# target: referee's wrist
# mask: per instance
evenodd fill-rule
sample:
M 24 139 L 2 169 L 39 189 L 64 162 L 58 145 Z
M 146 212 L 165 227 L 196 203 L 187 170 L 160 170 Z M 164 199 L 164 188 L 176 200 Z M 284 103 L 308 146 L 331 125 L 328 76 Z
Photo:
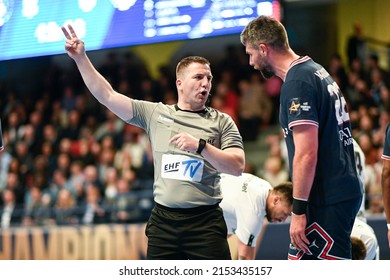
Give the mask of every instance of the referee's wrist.
M 204 149 L 205 148 L 207 143 L 206 140 L 202 139 L 199 139 L 199 142 L 198 147 L 196 152 L 197 154 L 201 154 Z

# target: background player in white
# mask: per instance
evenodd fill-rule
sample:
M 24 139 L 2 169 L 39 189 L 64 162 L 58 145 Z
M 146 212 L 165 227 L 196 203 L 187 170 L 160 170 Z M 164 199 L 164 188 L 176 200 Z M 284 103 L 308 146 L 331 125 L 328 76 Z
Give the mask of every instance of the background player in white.
M 356 218 L 352 230 L 351 237 L 354 237 L 359 239 L 362 240 L 365 246 L 366 250 L 366 254 L 364 260 L 379 260 L 379 254 L 380 252 L 378 243 L 375 232 L 374 231 L 372 227 L 367 223 L 358 218 Z M 352 250 L 354 250 L 354 247 L 352 247 Z
M 355 160 L 358 177 L 363 185 L 363 190 L 364 190 L 362 202 L 361 206 L 358 213 L 357 217 L 363 221 L 366 222 L 366 216 L 365 202 L 366 198 L 365 193 L 365 155 L 361 148 L 355 139 L 353 139 L 353 144 L 355 156 Z
M 292 186 L 291 182 L 286 182 L 273 187 L 267 181 L 248 173 L 244 173 L 240 176 L 234 176 L 226 174 L 221 174 L 221 183 L 223 199 L 220 205 L 223 210 L 224 217 L 227 225 L 229 237 L 234 234 L 237 236 L 238 250 L 238 259 L 247 259 L 254 260 L 256 251 L 255 248 L 257 239 L 262 228 L 265 218 L 270 222 L 283 222 L 291 215 L 292 207 Z
M 359 211 L 355 220 L 351 235 L 351 237 L 355 237 L 362 240 L 365 246 L 366 250 L 365 260 L 370 260 L 379 259 L 379 247 L 377 239 L 375 232 L 371 226 L 367 222 L 365 204 L 365 194 L 364 192 L 362 203 Z M 361 183 L 365 186 L 365 157 L 364 153 L 359 145 L 355 139 L 353 139 L 353 143 L 355 155 L 355 159 L 357 171 Z M 357 248 L 352 247 L 353 250 Z

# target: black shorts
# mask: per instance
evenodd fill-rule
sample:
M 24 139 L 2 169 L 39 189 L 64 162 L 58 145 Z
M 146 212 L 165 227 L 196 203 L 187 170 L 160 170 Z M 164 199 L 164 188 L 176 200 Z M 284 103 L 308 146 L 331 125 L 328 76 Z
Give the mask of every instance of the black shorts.
M 358 199 L 350 200 L 335 204 L 320 207 L 309 205 L 307 215 L 306 235 L 310 243 L 309 247 L 310 253 L 306 254 L 301 250 L 297 250 L 291 243 L 289 250 L 288 259 L 293 260 L 304 259 L 314 260 L 318 259 L 325 260 L 336 260 L 351 259 L 352 247 L 350 238 L 355 218 L 361 205 L 361 198 Z
M 173 209 L 156 204 L 152 212 L 146 227 L 145 233 L 148 238 L 147 259 L 152 260 L 184 260 L 188 259 L 195 260 L 230 260 L 231 258 L 229 247 L 227 240 L 227 229 L 222 210 L 219 206 L 219 204 L 186 209 Z

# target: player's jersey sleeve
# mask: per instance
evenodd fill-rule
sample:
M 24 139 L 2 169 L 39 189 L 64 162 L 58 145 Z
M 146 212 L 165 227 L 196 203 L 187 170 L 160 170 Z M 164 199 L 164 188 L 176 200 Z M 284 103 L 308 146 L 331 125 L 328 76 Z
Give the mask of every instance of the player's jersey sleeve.
M 287 120 L 288 128 L 290 129 L 294 126 L 304 124 L 319 126 L 319 120 L 318 116 L 316 103 L 316 99 L 313 93 L 314 92 L 313 86 L 308 83 L 304 81 L 296 80 L 292 80 L 287 82 L 284 86 L 283 94 L 285 95 L 284 102 L 286 102 L 283 107 L 285 115 L 287 116 Z
M 152 115 L 158 105 L 158 103 L 153 103 L 148 101 L 136 100 L 132 100 L 133 114 L 133 119 L 129 120 L 128 123 L 142 128 L 147 131 L 149 128 L 150 123 L 152 120 Z

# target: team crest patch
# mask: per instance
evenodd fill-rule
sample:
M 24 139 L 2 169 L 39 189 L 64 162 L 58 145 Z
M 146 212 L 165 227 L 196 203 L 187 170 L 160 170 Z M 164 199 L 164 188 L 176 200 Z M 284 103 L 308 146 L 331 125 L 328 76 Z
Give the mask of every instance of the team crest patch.
M 295 98 L 291 100 L 290 103 L 289 109 L 289 113 L 292 114 L 298 115 L 299 114 L 301 110 L 301 106 L 300 101 L 298 98 Z
M 294 98 L 290 100 L 289 113 L 291 115 L 299 115 L 303 112 L 310 112 L 311 110 L 311 106 L 309 102 L 307 101 L 302 101 L 298 98 Z

